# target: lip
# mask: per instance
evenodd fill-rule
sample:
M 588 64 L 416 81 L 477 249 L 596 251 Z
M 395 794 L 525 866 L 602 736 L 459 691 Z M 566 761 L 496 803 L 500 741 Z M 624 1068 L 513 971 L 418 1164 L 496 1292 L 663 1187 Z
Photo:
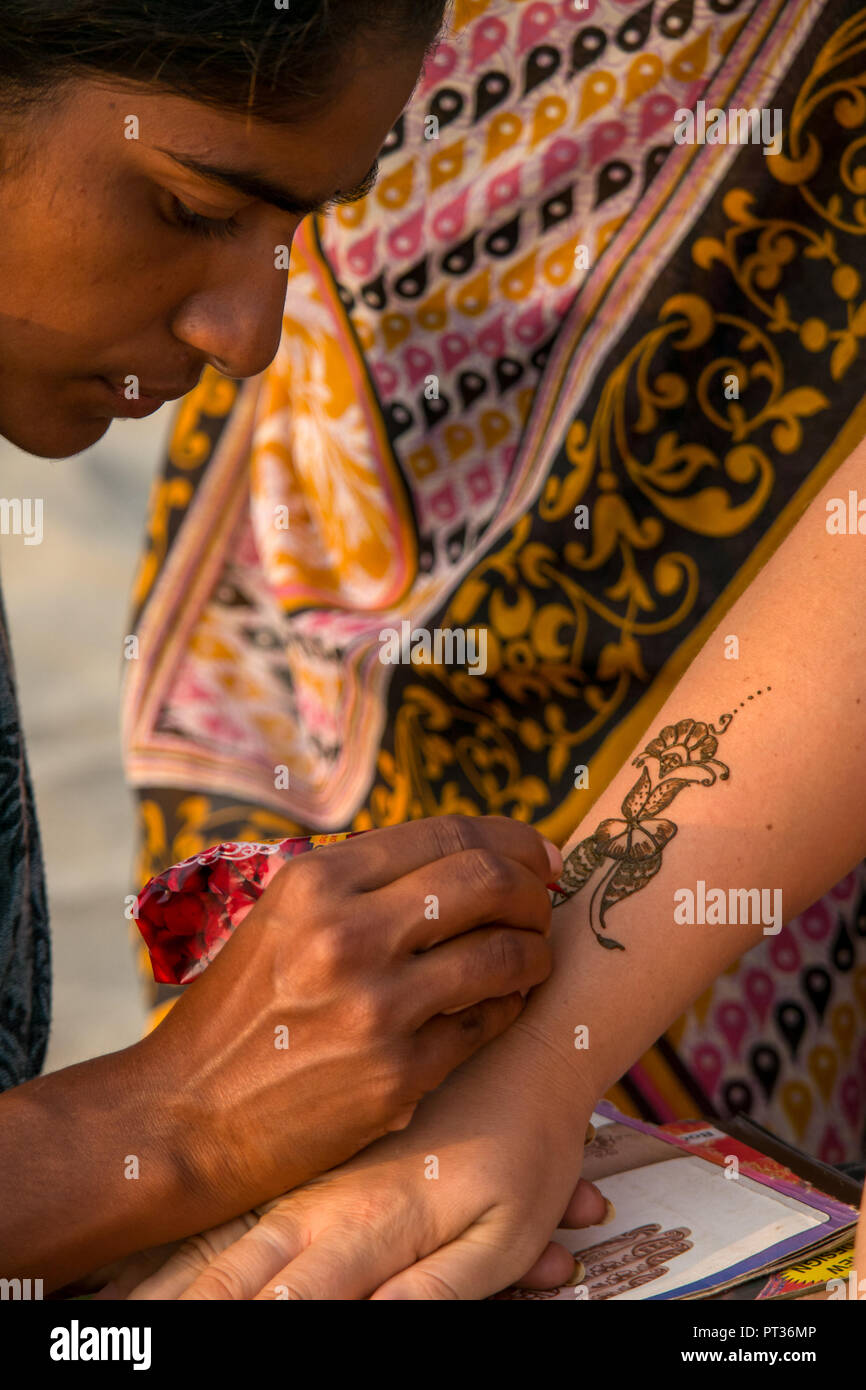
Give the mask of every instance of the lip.
M 125 396 L 126 385 L 117 385 L 106 377 L 97 377 L 98 381 L 112 399 L 112 414 L 117 417 L 136 419 L 145 417 L 153 413 L 168 402 L 179 399 L 193 389 L 196 382 L 192 382 L 179 387 L 175 386 L 161 388 L 149 387 L 145 390 L 140 388 L 137 398 L 129 399 Z

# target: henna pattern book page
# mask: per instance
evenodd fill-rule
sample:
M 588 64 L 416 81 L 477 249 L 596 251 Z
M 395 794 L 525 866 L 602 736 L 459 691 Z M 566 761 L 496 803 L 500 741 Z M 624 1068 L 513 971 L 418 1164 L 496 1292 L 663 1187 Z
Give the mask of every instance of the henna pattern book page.
M 585 1269 L 580 1285 L 553 1291 L 507 1290 L 499 1298 L 540 1300 L 582 1298 L 596 1301 L 699 1297 L 788 1264 L 797 1253 L 840 1244 L 857 1222 L 857 1210 L 823 1195 L 776 1164 L 764 1173 L 761 1155 L 740 1146 L 744 1166 L 735 1169 L 722 1157 L 729 1138 L 711 1126 L 676 1135 L 621 1115 L 607 1104 L 592 1119 L 597 1133 L 587 1147 L 582 1172 L 613 1202 L 616 1212 L 609 1226 L 578 1231 L 558 1230 L 554 1238 L 580 1259 Z

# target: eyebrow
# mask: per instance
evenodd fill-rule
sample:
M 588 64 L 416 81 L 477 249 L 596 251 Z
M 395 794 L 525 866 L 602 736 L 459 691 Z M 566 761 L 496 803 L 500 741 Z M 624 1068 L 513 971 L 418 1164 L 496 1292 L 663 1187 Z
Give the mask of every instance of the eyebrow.
M 332 205 L 354 203 L 365 197 L 373 189 L 379 174 L 379 159 L 375 160 L 369 171 L 357 185 L 347 190 L 340 190 L 320 200 L 307 198 L 252 172 L 213 165 L 190 156 L 155 147 L 158 151 L 186 169 L 205 178 L 221 183 L 254 199 L 269 204 L 286 213 L 299 216 L 322 212 Z

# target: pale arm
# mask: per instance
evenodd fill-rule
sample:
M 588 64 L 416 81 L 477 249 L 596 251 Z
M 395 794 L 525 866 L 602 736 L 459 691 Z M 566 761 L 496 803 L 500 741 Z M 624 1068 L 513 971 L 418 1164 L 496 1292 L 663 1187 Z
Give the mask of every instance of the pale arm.
M 716 758 L 730 769 L 729 779 L 685 786 L 659 814 L 677 825 L 676 834 L 663 846 L 657 876 L 607 911 L 607 931 L 625 950 L 602 949 L 588 926 L 588 901 L 598 874 L 554 913 L 557 954 L 555 973 L 535 995 L 516 1027 L 536 1031 L 579 1077 L 582 1094 L 590 1071 L 592 1092 L 600 1096 L 728 965 L 763 936 L 761 925 L 681 925 L 674 921 L 675 890 L 697 887 L 781 889 L 784 922 L 801 913 L 866 854 L 866 535 L 828 535 L 826 502 L 858 488 L 866 498 L 866 449 L 862 444 L 808 509 L 778 551 L 725 616 L 633 751 L 636 756 L 663 727 L 688 718 L 714 725 L 728 711 L 735 716 L 719 738 Z M 622 818 L 621 802 L 642 773 L 630 760 L 607 788 L 564 850 L 565 858 L 608 817 Z M 574 1027 L 589 1026 L 589 1049 L 574 1050 Z M 726 638 L 739 638 L 739 660 L 725 659 Z M 659 781 L 659 761 L 650 757 L 645 764 L 654 787 Z

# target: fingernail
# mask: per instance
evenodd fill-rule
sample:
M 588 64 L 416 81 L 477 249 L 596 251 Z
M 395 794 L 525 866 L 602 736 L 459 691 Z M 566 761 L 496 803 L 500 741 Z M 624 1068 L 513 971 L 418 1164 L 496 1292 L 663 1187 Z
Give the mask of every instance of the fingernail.
M 561 872 L 563 867 L 563 860 L 562 855 L 559 849 L 554 843 L 543 837 L 543 842 L 547 853 L 551 872 L 555 880 Z
M 566 1282 L 565 1287 L 574 1287 L 582 1283 L 585 1279 L 586 1271 L 584 1263 L 576 1257 L 574 1263 L 574 1270 L 571 1276 Z
M 610 1199 L 605 1199 L 606 1210 L 604 1218 L 597 1224 L 604 1225 L 611 1223 L 616 1218 L 616 1210 L 615 1206 Z
M 589 1144 L 594 1140 L 596 1133 L 595 1127 L 591 1123 L 587 1125 L 584 1142 L 585 1146 Z

